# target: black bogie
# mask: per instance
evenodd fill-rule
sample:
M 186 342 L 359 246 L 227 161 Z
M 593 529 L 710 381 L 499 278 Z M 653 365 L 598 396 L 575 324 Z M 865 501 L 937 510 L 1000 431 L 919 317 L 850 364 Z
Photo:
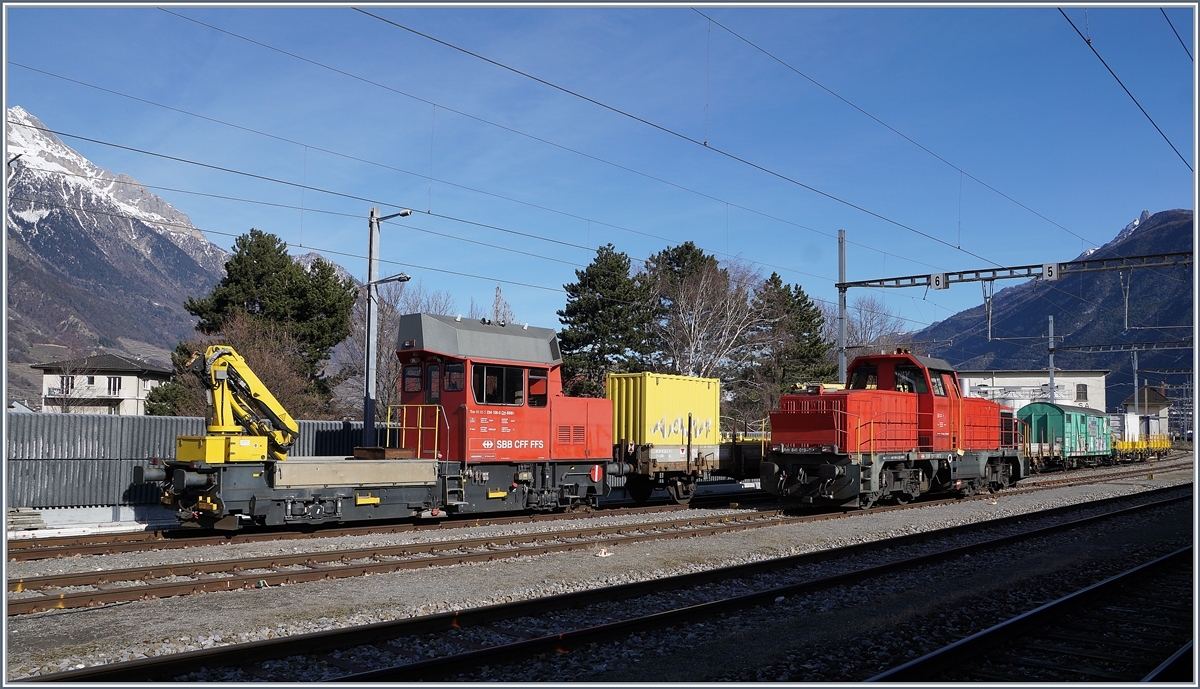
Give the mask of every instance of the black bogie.
M 459 514 L 522 512 L 528 510 L 550 511 L 580 504 L 593 504 L 608 491 L 603 471 L 598 482 L 592 480 L 592 470 L 598 463 L 560 462 L 472 465 L 464 470 L 459 463 L 441 462 L 435 482 L 410 485 L 303 487 L 278 488 L 272 485 L 272 463 L 237 463 L 209 465 L 167 461 L 163 481 L 164 501 L 177 509 L 177 519 L 186 524 L 232 530 L 247 525 L 278 526 L 403 519 L 417 517 L 433 518 Z
M 882 503 L 902 504 L 926 494 L 950 493 L 965 496 L 987 490 L 1000 490 L 1029 475 L 1026 459 L 1015 451 L 997 451 L 933 453 L 901 453 L 865 455 L 860 460 L 844 454 L 818 453 L 773 453 L 761 466 L 762 487 L 769 492 L 786 497 L 798 498 L 802 504 L 867 508 Z

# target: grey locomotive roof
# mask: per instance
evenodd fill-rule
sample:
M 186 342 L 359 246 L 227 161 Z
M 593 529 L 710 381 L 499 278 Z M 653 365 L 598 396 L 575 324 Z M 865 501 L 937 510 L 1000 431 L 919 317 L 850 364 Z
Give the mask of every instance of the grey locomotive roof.
M 956 369 L 948 362 L 941 359 L 912 354 L 910 355 L 926 368 L 945 371 L 955 371 Z
M 396 348 L 398 352 L 424 350 L 456 358 L 489 359 L 554 365 L 561 364 L 562 360 L 555 330 L 509 323 L 504 326 L 495 323 L 486 324 L 475 319 L 419 313 L 401 316 Z
M 913 358 L 926 368 L 944 371 L 955 371 L 956 369 L 947 361 L 940 359 L 913 354 L 909 352 L 904 353 Z M 882 353 L 880 354 L 872 354 L 860 355 L 860 358 L 866 358 L 876 356 L 886 355 Z
M 1082 414 L 1090 416 L 1107 417 L 1107 413 L 1101 410 L 1075 406 L 1059 404 L 1052 404 L 1048 401 L 1040 400 L 1021 407 L 1021 409 L 1026 409 L 1036 404 L 1040 404 L 1057 408 L 1066 413 L 1071 413 Z
M 958 371 L 960 377 L 983 376 L 1003 375 L 1022 376 L 1048 376 L 1047 368 L 1038 370 L 962 370 Z M 1090 370 L 1061 369 L 1056 367 L 1055 371 L 1055 375 L 1108 374 L 1112 371 L 1100 369 Z
M 30 367 L 48 372 L 71 372 L 77 375 L 82 375 L 105 372 L 130 372 L 168 374 L 173 374 L 172 369 L 144 361 L 127 357 L 106 353 L 77 359 L 35 364 Z

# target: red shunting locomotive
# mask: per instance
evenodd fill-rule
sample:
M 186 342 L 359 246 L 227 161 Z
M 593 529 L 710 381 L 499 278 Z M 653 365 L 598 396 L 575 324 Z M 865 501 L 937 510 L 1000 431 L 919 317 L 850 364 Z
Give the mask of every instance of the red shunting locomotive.
M 442 506 L 458 513 L 557 509 L 578 504 L 593 504 L 609 490 L 604 476 L 623 471 L 612 463 L 612 404 L 609 400 L 562 397 L 561 358 L 555 330 L 426 314 L 402 316 L 396 353 L 402 364 L 401 405 L 392 411 L 396 447 L 411 448 L 418 459 L 439 459 Z
M 925 493 L 954 492 L 966 496 L 982 490 L 999 490 L 1028 476 L 1028 461 L 1020 450 L 1022 433 L 1011 409 L 983 399 L 962 397 L 956 372 L 948 362 L 899 351 L 895 353 L 857 357 L 849 368 L 847 390 L 825 391 L 822 386 L 810 386 L 808 393 L 783 396 L 779 410 L 771 414 L 771 445 L 761 467 L 762 488 L 775 495 L 798 498 L 804 504 L 868 508 L 877 503 L 904 503 Z

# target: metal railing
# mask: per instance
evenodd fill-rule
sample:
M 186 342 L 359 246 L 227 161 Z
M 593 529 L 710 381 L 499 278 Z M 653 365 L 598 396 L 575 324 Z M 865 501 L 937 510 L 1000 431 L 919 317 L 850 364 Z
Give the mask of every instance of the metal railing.
M 390 405 L 387 409 L 386 436 L 386 447 L 413 448 L 416 458 L 444 458 L 448 453 L 449 430 L 448 420 L 441 404 L 423 404 L 421 405 Z M 432 432 L 432 441 L 427 448 L 425 439 Z M 398 444 L 392 445 L 393 432 L 395 430 Z M 443 439 L 446 443 L 445 454 L 441 453 Z M 415 438 L 415 445 L 410 442 Z M 445 436 L 441 435 L 444 428 Z

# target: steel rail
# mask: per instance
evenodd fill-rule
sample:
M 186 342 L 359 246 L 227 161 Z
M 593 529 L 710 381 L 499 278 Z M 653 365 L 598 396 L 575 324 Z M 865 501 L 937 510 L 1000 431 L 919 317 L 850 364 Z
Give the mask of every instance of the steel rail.
M 925 682 L 938 679 L 946 670 L 957 669 L 970 672 L 967 663 L 980 655 L 993 650 L 1012 639 L 1028 634 L 1039 628 L 1055 625 L 1071 610 L 1100 599 L 1110 598 L 1124 588 L 1137 585 L 1164 569 L 1192 565 L 1193 546 L 1189 545 L 1176 551 L 1046 604 L 866 680 L 870 682 Z M 1104 678 L 1110 681 L 1117 678 Z
M 24 561 L 81 555 L 101 555 L 207 546 L 362 535 L 391 534 L 510 524 L 532 523 L 604 516 L 622 516 L 630 514 L 650 514 L 685 510 L 691 507 L 672 505 L 655 505 L 644 507 L 624 507 L 550 514 L 532 514 L 512 516 L 458 518 L 434 523 L 405 523 L 331 527 L 310 531 L 276 531 L 213 535 L 207 532 L 203 535 L 188 535 L 189 529 L 168 529 L 149 532 L 11 540 L 7 542 L 9 561 Z M 765 493 L 738 496 L 739 501 L 762 500 Z M 708 504 L 703 502 L 696 508 Z
M 188 535 L 189 529 L 175 529 L 147 532 L 8 540 L 8 561 L 25 561 L 82 555 L 107 555 L 123 553 L 289 540 L 300 540 L 359 535 L 394 534 L 496 525 L 532 523 L 604 516 L 622 516 L 630 514 L 649 514 L 678 511 L 706 506 L 709 502 L 695 503 L 710 498 L 714 506 L 735 497 L 739 502 L 775 500 L 761 490 L 746 495 L 732 496 L 701 496 L 694 499 L 691 507 L 671 505 L 607 508 L 595 511 L 458 519 L 427 524 L 415 523 L 379 524 L 322 528 L 314 531 L 277 531 L 214 535 Z M 1026 485 L 1043 485 L 1032 477 L 1025 480 Z
M 1096 523 L 1103 520 L 1162 505 L 1147 506 L 1140 506 L 968 545 L 809 581 L 742 595 L 539 638 L 367 672 L 348 675 L 332 680 L 342 682 L 405 682 L 445 680 L 465 670 L 543 653 L 568 652 L 585 644 L 614 640 L 639 631 L 650 631 L 700 619 L 707 619 L 757 606 L 773 604 L 781 597 L 789 597 L 854 583 L 950 559 Z
M 1156 496 L 1178 488 L 1173 487 L 1026 514 L 814 552 L 675 576 L 570 593 L 341 629 L 285 637 L 104 665 L 34 677 L 23 681 L 120 681 L 169 680 L 204 668 L 229 667 L 309 653 L 318 653 L 370 644 L 382 646 L 389 639 L 436 632 L 585 606 L 589 604 L 634 598 L 668 590 L 679 590 L 710 582 L 741 578 L 878 550 L 895 549 L 923 541 L 960 535 L 1093 508 L 1110 506 L 1138 497 Z M 1193 498 L 1190 494 L 1085 519 L 1098 520 Z M 764 598 L 773 601 L 778 594 L 773 588 Z M 500 654 L 517 651 L 509 644 Z M 1062 523 L 1049 528 L 1070 528 Z M 553 639 L 556 644 L 563 641 L 556 635 Z M 796 586 L 813 585 L 809 581 Z M 540 640 L 549 645 L 550 638 Z M 1006 538 L 1021 538 L 1020 534 Z
M 991 499 L 992 495 L 985 494 L 964 498 L 951 498 L 863 510 L 788 516 L 781 509 L 746 516 L 730 515 L 546 532 L 293 554 L 10 579 L 7 584 L 10 593 L 57 587 L 92 586 L 97 590 L 8 599 L 7 612 L 9 616 L 59 609 L 90 607 L 120 602 L 241 589 L 252 589 L 421 568 L 479 562 L 683 537 L 697 537 L 744 530 L 826 520 L 901 509 L 911 509 L 970 500 Z M 1009 496 L 1052 488 L 1064 483 L 1099 483 L 1115 479 L 1110 475 L 1053 480 L 1046 485 L 1008 491 Z M 195 578 L 182 582 L 146 583 L 114 587 L 114 582 L 140 582 L 182 576 Z M 350 564 L 357 561 L 402 558 L 367 564 Z M 444 553 L 457 550 L 468 552 L 418 557 L 423 553 Z M 201 578 L 202 576 L 230 572 L 233 576 Z M 284 567 L 305 567 L 283 572 L 276 571 Z M 247 570 L 260 570 L 256 573 L 242 574 Z

